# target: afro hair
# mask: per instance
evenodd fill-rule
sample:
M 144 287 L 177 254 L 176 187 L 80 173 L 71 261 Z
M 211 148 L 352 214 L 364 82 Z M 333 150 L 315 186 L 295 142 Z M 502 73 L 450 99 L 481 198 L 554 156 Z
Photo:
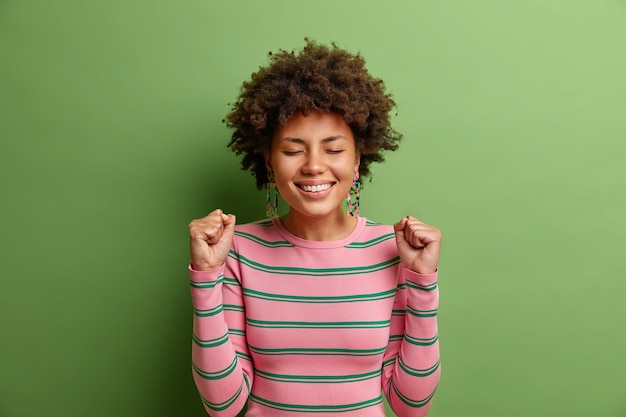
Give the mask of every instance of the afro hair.
M 309 114 L 313 112 L 338 113 L 352 129 L 361 162 L 359 172 L 362 177 L 370 176 L 369 163 L 384 161 L 383 151 L 395 151 L 402 136 L 391 127 L 389 112 L 395 107 L 395 102 L 386 90 L 382 80 L 372 77 L 365 67 L 365 62 L 360 54 L 351 54 L 332 43 L 330 47 L 319 44 L 306 38 L 306 45 L 299 51 L 280 50 L 276 53 L 269 53 L 270 63 L 252 74 L 251 79 L 243 83 L 238 98 L 223 122 L 234 131 L 227 146 L 238 155 L 242 155 L 242 169 L 251 171 L 256 178 L 257 188 L 261 189 L 267 182 L 266 156 L 270 151 L 274 130 L 280 125 L 284 125 L 297 113 Z

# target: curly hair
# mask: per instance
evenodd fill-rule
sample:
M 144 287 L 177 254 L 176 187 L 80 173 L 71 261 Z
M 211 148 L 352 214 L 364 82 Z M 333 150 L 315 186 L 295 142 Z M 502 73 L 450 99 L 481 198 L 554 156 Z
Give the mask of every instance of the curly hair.
M 391 127 L 389 113 L 396 105 L 390 94 L 386 92 L 383 81 L 370 75 L 360 54 L 352 54 L 340 48 L 334 43 L 327 47 L 305 38 L 306 45 L 298 52 L 281 50 L 274 54 L 269 52 L 270 64 L 253 73 L 250 80 L 243 83 L 238 98 L 223 122 L 234 131 L 227 146 L 238 155 L 243 154 L 242 169 L 251 171 L 256 178 L 257 188 L 261 190 L 267 181 L 266 155 L 270 152 L 273 134 L 277 126 L 285 124 L 296 114 L 301 112 L 305 115 L 315 112 L 336 113 L 342 116 L 353 132 L 357 151 L 360 155 L 360 173 L 362 177 L 370 176 L 369 163 L 384 161 L 383 150 L 395 151 L 402 136 Z

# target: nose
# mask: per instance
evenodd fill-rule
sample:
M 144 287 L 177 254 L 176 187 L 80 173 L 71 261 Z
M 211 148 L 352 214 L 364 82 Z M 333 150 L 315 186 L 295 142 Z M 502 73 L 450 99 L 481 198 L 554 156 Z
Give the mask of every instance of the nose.
M 305 174 L 311 175 L 320 173 L 324 172 L 326 165 L 323 152 L 314 150 L 307 152 L 305 161 L 302 167 L 302 172 Z

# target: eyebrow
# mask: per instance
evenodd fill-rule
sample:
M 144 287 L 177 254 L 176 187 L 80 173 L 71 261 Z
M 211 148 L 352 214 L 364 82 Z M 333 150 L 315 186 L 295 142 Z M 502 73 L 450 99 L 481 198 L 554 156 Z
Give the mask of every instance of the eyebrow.
M 322 139 L 322 143 L 327 143 L 342 139 L 348 139 L 342 135 L 334 135 L 336 136 L 332 136 Z M 305 140 L 297 137 L 286 137 L 281 140 L 281 141 L 285 141 L 294 143 L 303 144 L 305 143 Z

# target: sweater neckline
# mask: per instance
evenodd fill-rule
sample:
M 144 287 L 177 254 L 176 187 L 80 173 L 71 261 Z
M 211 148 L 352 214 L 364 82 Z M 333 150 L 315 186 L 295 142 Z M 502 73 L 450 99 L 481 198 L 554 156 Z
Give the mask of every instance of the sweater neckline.
M 347 245 L 355 241 L 357 237 L 361 234 L 366 224 L 366 218 L 358 216 L 356 225 L 349 235 L 344 238 L 339 240 L 319 241 L 304 239 L 294 235 L 285 228 L 278 217 L 272 219 L 273 225 L 277 231 L 284 239 L 298 247 L 317 249 L 326 249 L 342 247 Z

